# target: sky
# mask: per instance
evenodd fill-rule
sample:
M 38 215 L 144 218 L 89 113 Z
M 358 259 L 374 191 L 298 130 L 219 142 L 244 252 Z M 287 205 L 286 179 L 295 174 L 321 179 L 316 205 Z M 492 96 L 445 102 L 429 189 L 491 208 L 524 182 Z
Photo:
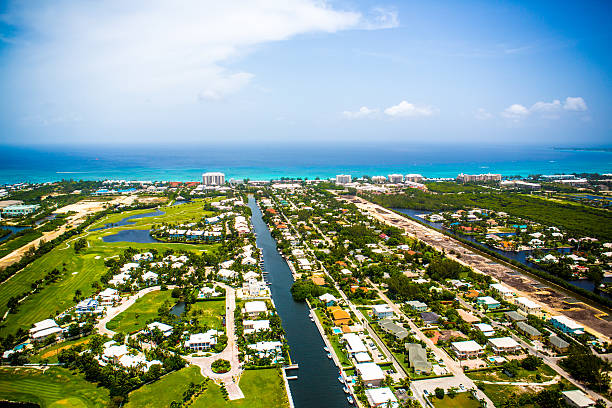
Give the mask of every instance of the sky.
M 192 0 L 172 1 L 154 0 L 8 0 L 0 1 L 0 145 L 132 144 L 281 142 L 286 143 L 396 143 L 537 144 L 559 146 L 612 146 L 612 60 L 610 20 L 612 5 L 610 1 L 428 1 L 384 0 L 378 1 L 266 0 L 226 1 Z

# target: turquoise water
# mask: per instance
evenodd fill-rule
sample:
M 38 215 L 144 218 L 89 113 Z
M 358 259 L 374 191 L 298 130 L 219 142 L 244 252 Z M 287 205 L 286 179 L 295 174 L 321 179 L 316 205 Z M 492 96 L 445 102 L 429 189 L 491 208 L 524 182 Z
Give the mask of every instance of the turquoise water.
M 89 180 L 112 179 L 174 181 L 199 180 L 203 171 L 223 171 L 227 178 L 262 180 L 284 177 L 325 178 L 346 173 L 357 177 L 363 175 L 386 175 L 390 173 L 420 173 L 427 177 L 455 177 L 459 173 L 500 173 L 504 175 L 518 175 L 591 172 L 612 173 L 612 153 L 603 151 L 584 151 L 556 150 L 549 146 L 492 146 L 403 144 L 386 142 L 378 145 L 354 144 L 283 144 L 197 145 L 155 146 L 139 145 L 124 147 L 73 147 L 69 148 L 47 147 L 29 148 L 0 146 L 0 184 L 28 181 L 33 182 L 55 181 L 62 179 L 82 179 Z

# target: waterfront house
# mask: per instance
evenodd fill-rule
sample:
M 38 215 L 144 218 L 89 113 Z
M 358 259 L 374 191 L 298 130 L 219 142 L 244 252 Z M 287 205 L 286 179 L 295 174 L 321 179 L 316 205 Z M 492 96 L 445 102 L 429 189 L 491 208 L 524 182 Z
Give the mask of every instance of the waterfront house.
M 393 392 L 390 388 L 386 387 L 380 388 L 366 389 L 365 393 L 368 402 L 371 407 L 398 408 L 399 407 L 399 403 Z
M 357 333 L 347 333 L 342 335 L 342 339 L 346 342 L 346 349 L 350 356 L 354 356 L 361 353 L 367 353 L 367 349 L 365 345 Z
M 492 348 L 494 352 L 498 354 L 505 353 L 514 353 L 520 351 L 521 347 L 515 340 L 510 337 L 501 337 L 499 338 L 493 338 L 489 339 L 488 343 Z
M 451 343 L 451 349 L 459 359 L 475 358 L 482 354 L 484 351 L 482 347 L 479 344 L 472 340 L 464 341 Z
M 419 312 L 423 312 L 427 310 L 428 306 L 426 303 L 417 300 L 407 301 L 406 303 L 409 307 Z
M 333 306 L 337 303 L 338 299 L 330 293 L 326 293 L 320 296 L 319 297 L 320 301 L 327 307 Z
M 531 314 L 538 316 L 540 316 L 542 312 L 541 306 L 532 300 L 525 297 L 519 297 L 515 299 L 515 303 L 518 307 L 518 310 L 526 315 Z
M 247 315 L 248 317 L 253 318 L 258 317 L 262 313 L 267 314 L 267 306 L 265 301 L 251 301 L 244 304 L 243 314 Z
M 278 341 L 262 341 L 254 344 L 247 345 L 248 348 L 255 351 L 259 358 L 270 358 L 273 364 L 280 363 L 283 361 L 282 343 Z
M 522 333 L 530 339 L 533 340 L 540 339 L 542 335 L 540 331 L 528 324 L 524 322 L 517 322 L 516 325 L 517 330 Z
M 349 313 L 342 309 L 336 306 L 329 308 L 331 311 L 333 321 L 335 326 L 351 325 L 352 321 Z
M 391 307 L 389 305 L 385 304 L 381 304 L 377 305 L 373 305 L 372 310 L 374 316 L 379 320 L 393 317 L 393 311 Z
M 265 331 L 270 330 L 269 320 L 245 320 L 241 323 L 243 324 L 244 334 L 251 334 L 260 331 Z
M 425 348 L 420 344 L 412 343 L 407 343 L 405 346 L 408 356 L 410 367 L 413 368 L 416 374 L 430 374 L 432 370 L 432 364 L 428 361 L 427 356 L 427 352 Z
M 380 386 L 385 377 L 385 375 L 381 368 L 374 362 L 369 362 L 365 363 L 360 363 L 355 365 L 356 372 L 361 378 L 363 383 L 366 387 L 371 386 L 376 387 Z

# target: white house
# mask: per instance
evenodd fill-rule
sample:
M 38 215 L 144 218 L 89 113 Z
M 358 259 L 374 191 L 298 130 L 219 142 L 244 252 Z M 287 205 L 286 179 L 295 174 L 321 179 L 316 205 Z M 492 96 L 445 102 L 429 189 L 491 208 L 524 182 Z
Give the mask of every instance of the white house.
M 191 334 L 188 340 L 184 342 L 184 347 L 191 350 L 198 351 L 204 350 L 208 350 L 212 347 L 217 344 L 217 330 L 211 329 L 204 333 Z
M 158 274 L 151 271 L 147 271 L 147 272 L 143 274 L 142 278 L 144 282 L 151 285 L 152 284 L 156 284 L 158 281 Z
M 169 325 L 159 322 L 154 322 L 147 325 L 148 332 L 152 332 L 155 328 L 159 329 L 162 333 L 164 337 L 167 337 L 171 335 L 173 331 L 173 327 Z
M 237 275 L 237 272 L 232 270 L 226 269 L 220 269 L 218 272 L 218 278 L 224 281 L 229 281 L 235 279 Z
M 510 337 L 502 337 L 500 338 L 493 338 L 489 339 L 489 344 L 492 348 L 495 353 L 513 353 L 521 350 L 521 346 L 513 339 Z
M 259 316 L 260 313 L 267 313 L 267 307 L 265 301 L 251 301 L 245 303 L 243 313 L 252 318 Z
M 244 330 L 244 334 L 249 334 L 260 331 L 270 330 L 269 320 L 245 320 L 242 322 Z
M 50 336 L 55 335 L 62 333 L 62 330 L 53 319 L 45 319 L 45 320 L 35 323 L 29 331 L 30 337 L 35 341 L 41 341 Z
M 456 354 L 458 358 L 462 359 L 467 358 L 474 358 L 478 356 L 483 353 L 483 348 L 479 344 L 472 340 L 465 341 L 455 342 L 451 343 L 451 350 Z
M 262 358 L 266 357 L 271 358 L 273 363 L 277 363 L 283 361 L 282 352 L 282 343 L 278 341 L 263 341 L 253 344 L 249 344 L 247 347 L 252 350 L 254 350 L 259 357 Z
M 385 375 L 380 367 L 376 363 L 372 362 L 365 363 L 360 363 L 355 365 L 356 372 L 361 378 L 365 386 L 373 386 L 375 387 L 380 386 L 385 377 Z
M 366 389 L 365 393 L 369 404 L 373 407 L 396 408 L 399 407 L 398 401 L 393 392 L 390 388 L 386 387 L 380 388 Z
M 480 330 L 486 337 L 490 337 L 494 335 L 495 334 L 495 330 L 491 325 L 484 323 L 478 323 L 473 325 Z
M 373 305 L 372 310 L 373 313 L 376 318 L 380 320 L 380 319 L 391 318 L 393 317 L 393 311 L 391 307 L 389 305 L 385 304 L 379 304 L 377 305 Z
M 348 352 L 352 357 L 360 353 L 367 352 L 367 348 L 359 336 L 355 333 L 347 333 L 342 335 L 342 337 L 346 342 L 346 348 Z
M 119 301 L 120 299 L 119 293 L 116 289 L 112 288 L 106 288 L 106 289 L 99 293 L 98 295 L 98 299 L 100 306 L 112 306 L 114 303 Z
M 507 299 L 512 298 L 514 293 L 512 290 L 505 286 L 499 283 L 494 283 L 496 284 L 491 284 L 490 287 L 492 289 L 500 295 L 503 299 Z
M 538 316 L 542 314 L 542 309 L 540 305 L 533 301 L 525 297 L 519 297 L 515 299 L 515 303 L 518 307 L 519 311 L 525 314 L 532 314 Z

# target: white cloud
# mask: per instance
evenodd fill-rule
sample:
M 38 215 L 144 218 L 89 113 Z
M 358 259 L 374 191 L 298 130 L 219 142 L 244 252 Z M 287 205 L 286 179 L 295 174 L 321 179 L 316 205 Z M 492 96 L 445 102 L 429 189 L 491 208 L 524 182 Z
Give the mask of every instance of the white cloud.
M 2 16 L 4 23 L 17 27 L 15 38 L 1 40 L 11 44 L 0 60 L 4 75 L 0 75 L 0 88 L 19 92 L 19 109 L 24 117 L 41 114 L 40 103 L 51 103 L 59 114 L 77 112 L 89 125 L 122 121 L 138 125 L 173 108 L 196 123 L 201 123 L 201 112 L 195 108 L 198 101 L 219 100 L 240 91 L 254 81 L 254 75 L 240 68 L 240 59 L 261 44 L 287 40 L 297 35 L 311 33 L 332 33 L 349 29 L 378 29 L 398 26 L 397 13 L 391 10 L 375 9 L 369 14 L 339 9 L 321 0 L 260 0 L 238 1 L 182 0 L 179 7 L 175 2 L 164 0 L 122 0 L 88 1 L 58 0 L 53 2 L 13 2 Z M 183 108 L 190 105 L 195 106 L 191 111 Z
M 369 117 L 378 112 L 378 109 L 371 109 L 365 106 L 363 106 L 358 110 L 353 112 L 351 111 L 343 111 L 342 114 L 345 118 L 351 119 L 355 119 Z
M 394 117 L 416 117 L 431 116 L 437 113 L 437 109 L 431 106 L 418 106 L 414 104 L 410 103 L 406 101 L 402 101 L 397 105 L 392 106 L 385 109 L 384 112 L 387 115 Z
M 492 118 L 493 116 L 492 114 L 483 108 L 480 108 L 475 112 L 474 117 L 479 120 L 487 120 Z
M 564 106 L 563 106 L 565 110 L 572 111 L 586 111 L 588 108 L 586 104 L 586 103 L 582 97 L 567 97 Z
M 522 118 L 528 116 L 530 112 L 525 106 L 518 104 L 513 104 L 504 110 L 501 114 L 505 118 L 517 120 Z
M 556 112 L 560 110 L 561 108 L 561 104 L 559 100 L 555 100 L 551 102 L 544 102 L 540 101 L 535 103 L 531 108 L 530 110 L 533 112 Z

